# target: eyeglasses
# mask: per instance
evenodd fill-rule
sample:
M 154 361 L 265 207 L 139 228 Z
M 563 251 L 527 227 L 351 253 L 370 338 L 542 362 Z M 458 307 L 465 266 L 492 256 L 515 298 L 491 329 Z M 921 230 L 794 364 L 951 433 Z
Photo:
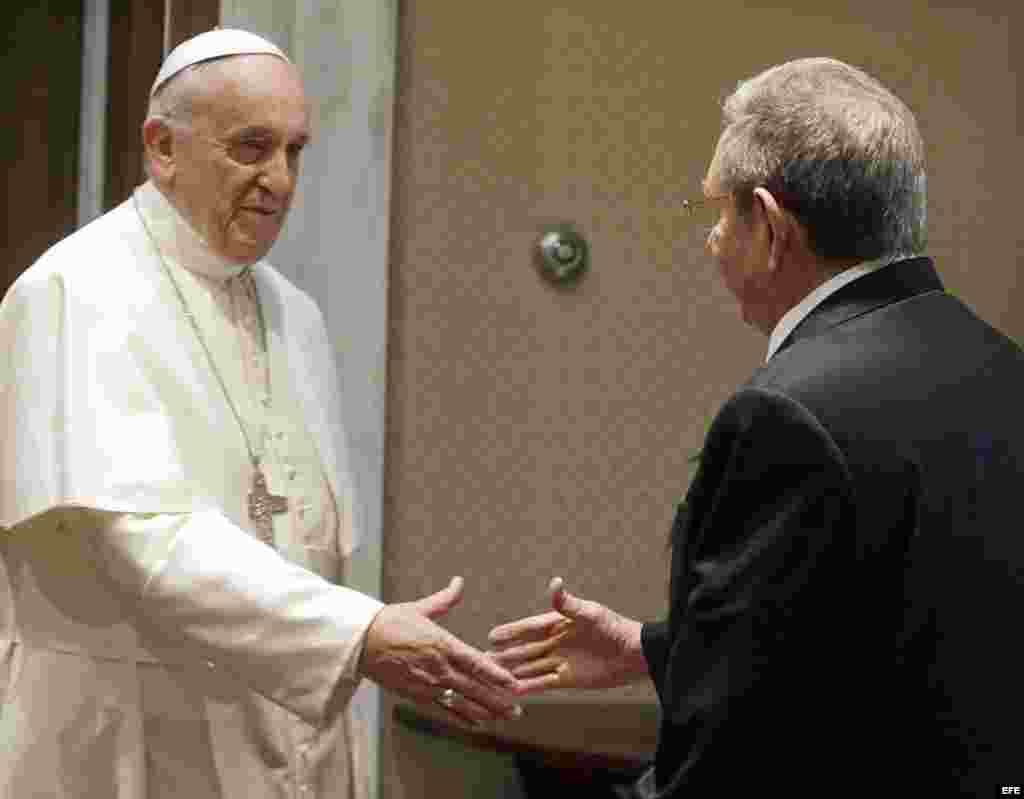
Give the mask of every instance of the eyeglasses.
M 716 195 L 703 195 L 692 200 L 683 200 L 680 207 L 686 217 L 695 220 L 705 220 L 707 225 L 703 232 L 707 234 L 717 224 L 721 210 L 717 203 L 730 198 L 732 194 L 727 193 Z

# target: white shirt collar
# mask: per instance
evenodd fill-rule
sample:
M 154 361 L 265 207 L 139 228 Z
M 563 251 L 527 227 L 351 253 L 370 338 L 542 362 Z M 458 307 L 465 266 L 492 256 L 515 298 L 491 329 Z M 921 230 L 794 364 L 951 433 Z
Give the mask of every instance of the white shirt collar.
M 837 274 L 811 291 L 803 300 L 784 314 L 775 327 L 770 337 L 766 362 L 771 359 L 788 336 L 811 312 L 827 298 L 848 284 L 893 262 L 897 258 L 892 255 L 886 255 L 877 259 L 858 264 Z
M 136 189 L 134 196 L 139 211 L 143 216 L 147 227 L 155 239 L 163 258 L 190 271 L 221 281 L 237 276 L 246 269 L 247 265 L 240 265 L 221 257 L 215 253 L 150 180 Z

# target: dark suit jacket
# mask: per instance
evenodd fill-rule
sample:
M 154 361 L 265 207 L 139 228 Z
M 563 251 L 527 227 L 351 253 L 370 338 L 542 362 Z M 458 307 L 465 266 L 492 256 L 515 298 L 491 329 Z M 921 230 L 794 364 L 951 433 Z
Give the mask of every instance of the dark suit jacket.
M 1024 664 L 1020 643 L 1024 621 L 1024 423 L 1024 352 L 944 291 L 929 258 L 900 261 L 852 282 L 825 301 L 800 324 L 775 356 L 723 406 L 708 434 L 697 474 L 673 526 L 670 607 L 667 622 L 644 625 L 644 650 L 663 710 L 654 774 L 658 796 L 699 797 L 743 795 L 824 796 L 837 794 L 949 796 L 998 794 L 998 785 L 1024 783 Z

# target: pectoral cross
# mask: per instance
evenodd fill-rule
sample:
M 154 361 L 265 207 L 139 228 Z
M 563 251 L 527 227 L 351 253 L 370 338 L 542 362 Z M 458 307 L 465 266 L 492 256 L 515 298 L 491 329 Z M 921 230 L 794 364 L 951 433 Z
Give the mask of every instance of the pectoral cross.
M 287 512 L 288 508 L 288 499 L 284 496 L 271 494 L 268 490 L 265 477 L 260 468 L 256 465 L 253 478 L 253 487 L 248 496 L 248 506 L 249 518 L 253 523 L 261 540 L 270 546 L 274 547 L 273 526 L 273 516 Z

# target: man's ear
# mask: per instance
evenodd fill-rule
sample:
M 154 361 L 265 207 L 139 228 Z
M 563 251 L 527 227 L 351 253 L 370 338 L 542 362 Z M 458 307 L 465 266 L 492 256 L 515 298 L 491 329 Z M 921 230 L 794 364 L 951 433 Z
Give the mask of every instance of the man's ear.
M 754 196 L 757 213 L 761 214 L 769 237 L 769 258 L 768 267 L 771 272 L 776 272 L 782 264 L 788 249 L 793 245 L 794 228 L 792 218 L 784 210 L 773 195 L 764 187 L 754 188 Z
M 143 123 L 142 132 L 144 154 L 151 174 L 155 179 L 164 184 L 169 183 L 173 180 L 178 155 L 176 151 L 177 144 L 172 127 L 165 120 L 155 117 L 150 117 Z

